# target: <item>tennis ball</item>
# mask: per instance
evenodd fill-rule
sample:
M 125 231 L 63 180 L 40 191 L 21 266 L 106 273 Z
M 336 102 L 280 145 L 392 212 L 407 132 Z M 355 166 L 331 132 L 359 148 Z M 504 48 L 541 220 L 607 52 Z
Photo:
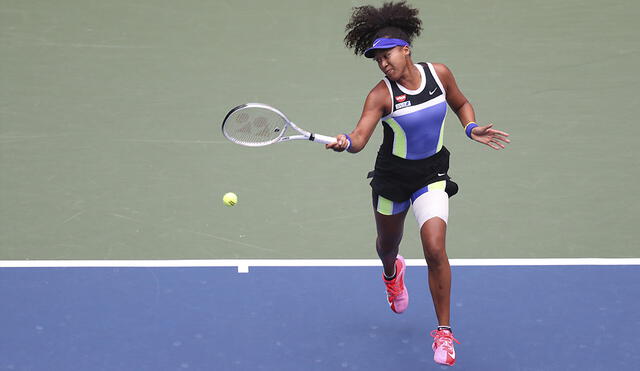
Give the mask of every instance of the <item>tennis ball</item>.
M 223 203 L 227 206 L 233 206 L 238 202 L 238 198 L 236 194 L 232 192 L 227 192 L 223 197 Z

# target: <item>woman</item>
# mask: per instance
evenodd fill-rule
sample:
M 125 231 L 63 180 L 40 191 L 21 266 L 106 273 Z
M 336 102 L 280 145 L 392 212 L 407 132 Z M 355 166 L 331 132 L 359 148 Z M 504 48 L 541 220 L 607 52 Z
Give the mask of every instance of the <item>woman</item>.
M 384 128 L 384 139 L 378 153 L 374 170 L 370 175 L 377 234 L 376 249 L 384 267 L 383 278 L 387 291 L 387 299 L 393 312 L 401 313 L 408 307 L 409 297 L 404 283 L 405 261 L 398 253 L 406 214 L 411 205 L 419 226 L 424 255 L 428 266 L 428 280 L 438 322 L 436 330 L 432 331 L 434 359 L 439 364 L 451 365 L 455 363 L 454 339 L 450 324 L 450 301 L 451 271 L 445 248 L 445 239 L 448 216 L 448 198 L 456 194 L 459 187 L 447 176 L 449 153 L 442 143 L 443 125 L 448 105 L 458 117 L 468 137 L 497 150 L 505 148 L 507 133 L 493 129 L 492 125 L 480 126 L 476 124 L 473 108 L 459 89 L 451 72 L 444 64 L 434 63 L 413 64 L 411 42 L 422 30 L 417 10 L 402 2 L 385 3 L 379 8 L 364 6 L 355 8 L 346 30 L 345 45 L 357 54 L 373 59 L 385 76 L 368 94 L 360 119 L 352 133 L 337 135 L 337 143 L 326 145 L 328 149 L 356 153 L 364 149 L 380 119 Z

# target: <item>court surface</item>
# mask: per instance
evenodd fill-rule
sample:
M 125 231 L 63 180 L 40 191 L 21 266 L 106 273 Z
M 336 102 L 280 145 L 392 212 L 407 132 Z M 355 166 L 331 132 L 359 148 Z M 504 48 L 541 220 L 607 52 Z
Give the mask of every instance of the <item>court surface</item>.
M 133 268 L 129 267 L 1 269 L 0 274 L 5 312 L 0 321 L 2 326 L 0 370 L 386 370 L 393 369 L 416 370 L 440 369 L 433 362 L 429 334 L 435 319 L 425 282 L 425 267 L 408 267 L 406 279 L 410 294 L 410 308 L 400 316 L 388 309 L 378 267 L 252 267 L 249 273 L 238 273 L 238 269 L 219 267 L 195 267 Z M 635 266 L 454 266 L 453 316 L 458 340 L 456 370 L 635 370 L 640 361 L 639 315 L 640 270 Z
M 418 232 L 409 213 L 400 253 L 415 263 L 408 274 L 412 302 L 408 312 L 398 317 L 387 308 L 374 246 L 375 235 L 367 173 L 374 163 L 383 130 L 376 130 L 368 146 L 357 155 L 331 153 L 312 143 L 289 143 L 250 150 L 225 141 L 219 126 L 229 108 L 250 101 L 273 105 L 302 127 L 328 136 L 352 130 L 360 114 L 365 96 L 382 76 L 376 65 L 351 54 L 341 43 L 351 7 L 366 4 L 359 0 L 200 1 L 136 0 L 90 1 L 0 0 L 0 298 L 0 370 L 388 370 L 398 366 L 408 370 L 440 369 L 431 359 L 429 331 L 435 326 Z M 451 201 L 446 250 L 454 263 L 453 326 L 459 341 L 457 370 L 635 370 L 640 363 L 639 242 L 640 125 L 634 124 L 640 116 L 640 47 L 637 24 L 640 2 L 587 0 L 518 2 L 500 1 L 410 1 L 420 9 L 425 29 L 413 46 L 414 61 L 445 62 L 476 111 L 477 121 L 511 133 L 512 144 L 500 153 L 468 141 L 451 111 L 444 128 L 445 145 L 452 152 L 450 174 L 461 190 Z M 239 195 L 238 206 L 225 208 L 220 198 L 231 190 Z

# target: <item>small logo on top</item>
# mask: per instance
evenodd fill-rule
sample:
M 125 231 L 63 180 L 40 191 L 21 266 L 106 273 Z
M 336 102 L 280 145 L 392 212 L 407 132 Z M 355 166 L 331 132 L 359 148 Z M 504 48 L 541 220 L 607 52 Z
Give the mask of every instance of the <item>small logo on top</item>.
M 400 103 L 405 101 L 406 99 L 406 94 L 402 94 L 404 95 L 397 96 L 396 95 L 395 100 Z
M 406 101 L 404 102 L 403 102 L 395 104 L 395 109 L 398 110 L 402 108 L 408 107 L 411 106 L 411 101 Z

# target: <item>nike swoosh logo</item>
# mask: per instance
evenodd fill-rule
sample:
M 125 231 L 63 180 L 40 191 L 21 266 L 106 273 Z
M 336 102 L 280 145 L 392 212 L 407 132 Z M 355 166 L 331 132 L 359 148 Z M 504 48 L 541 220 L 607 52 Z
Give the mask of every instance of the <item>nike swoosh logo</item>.
M 429 92 L 429 95 L 433 95 L 437 90 L 438 89 L 437 86 L 434 90 Z
M 445 173 L 439 173 L 436 175 L 441 176 L 443 176 L 447 174 Z

